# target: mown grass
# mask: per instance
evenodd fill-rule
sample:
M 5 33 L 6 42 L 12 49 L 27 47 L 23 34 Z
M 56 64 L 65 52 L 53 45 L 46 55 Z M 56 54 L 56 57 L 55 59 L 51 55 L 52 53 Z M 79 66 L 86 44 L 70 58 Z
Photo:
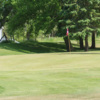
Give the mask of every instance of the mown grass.
M 97 100 L 99 99 L 95 99 L 99 97 L 98 95 L 95 95 L 100 93 L 100 66 L 99 62 L 100 56 L 100 51 L 90 51 L 86 53 L 84 52 L 76 52 L 68 53 L 64 51 L 66 51 L 65 46 L 63 43 L 50 43 L 44 42 L 42 43 L 29 41 L 31 42 L 26 42 L 18 44 L 12 43 L 4 43 L 0 44 L 0 100 L 9 100 L 10 96 L 11 97 L 15 97 L 11 99 L 10 100 L 16 100 L 14 98 L 18 97 L 23 96 L 23 99 L 16 99 L 17 100 L 28 100 L 26 97 L 33 97 L 29 100 L 67 100 L 66 97 L 69 100 L 74 100 L 75 97 L 76 99 L 77 100 L 84 100 L 80 98 L 86 97 L 89 100 Z M 99 48 L 99 41 L 97 41 L 97 44 Z M 34 99 L 34 97 L 39 97 L 38 99 Z M 59 99 L 59 95 L 62 97 Z M 41 99 L 41 96 L 45 97 Z M 54 98 L 54 96 L 58 97 L 58 98 Z
M 57 53 L 49 53 L 51 54 L 45 53 L 47 54 L 31 54 L 25 55 L 1 56 L 0 59 L 0 95 L 1 97 L 18 96 L 38 96 L 57 95 L 66 95 L 70 97 L 81 97 L 88 96 L 94 94 L 100 93 L 100 66 L 99 61 L 100 55 L 88 54 L 77 54 Z

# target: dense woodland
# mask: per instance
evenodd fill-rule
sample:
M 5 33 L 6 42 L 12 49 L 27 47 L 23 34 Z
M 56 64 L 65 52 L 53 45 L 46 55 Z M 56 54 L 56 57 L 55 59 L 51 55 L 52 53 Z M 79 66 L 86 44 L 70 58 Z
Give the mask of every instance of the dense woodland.
M 4 26 L 4 31 L 8 38 L 13 39 L 19 40 L 20 38 L 30 40 L 32 39 L 36 41 L 36 38 L 39 36 L 57 36 L 62 37 L 63 35 L 66 45 L 70 44 L 67 42 L 66 42 L 68 39 L 68 37 L 66 37 L 66 29 L 68 28 L 70 32 L 69 35 L 69 37 L 70 41 L 74 39 L 75 40 L 79 40 L 80 44 L 80 49 L 85 49 L 85 51 L 88 51 L 89 46 L 88 45 L 88 38 L 89 36 L 92 37 L 91 44 L 92 42 L 91 48 L 95 49 L 95 36 L 100 34 L 100 0 L 0 0 L 0 27 Z M 85 45 L 84 47 L 83 41 L 85 41 Z

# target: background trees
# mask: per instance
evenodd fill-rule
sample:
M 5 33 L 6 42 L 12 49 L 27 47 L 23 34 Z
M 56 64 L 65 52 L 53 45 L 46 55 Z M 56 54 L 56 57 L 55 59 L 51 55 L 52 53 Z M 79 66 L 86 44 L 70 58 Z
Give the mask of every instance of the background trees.
M 64 3 L 62 7 L 61 18 L 61 20 L 59 20 L 60 27 L 61 33 L 65 33 L 66 28 L 69 28 L 70 30 L 71 35 L 70 37 L 74 38 L 79 39 L 80 43 L 80 47 L 82 50 L 83 46 L 83 39 L 85 39 L 85 51 L 88 51 L 88 36 L 92 34 L 92 48 L 95 48 L 95 33 L 99 32 L 98 31 L 98 29 L 100 25 L 99 22 L 100 24 L 100 1 L 98 0 L 80 0 L 82 1 L 78 0 L 66 0 L 68 1 L 64 1 Z
M 84 49 L 84 45 L 83 40 L 85 40 L 85 51 L 88 51 L 88 36 L 92 35 L 92 43 L 91 48 L 95 48 L 95 34 L 99 33 L 100 29 L 99 30 L 100 24 L 100 0 L 61 0 L 63 1 L 57 0 L 34 0 L 0 0 L 1 4 L 0 9 L 0 18 L 1 26 L 6 26 L 8 36 L 12 37 L 13 38 L 22 36 L 29 40 L 32 38 L 30 37 L 34 38 L 35 41 L 36 39 L 36 38 L 40 32 L 41 31 L 46 34 L 50 34 L 54 30 L 55 26 L 57 31 L 58 29 L 57 35 L 60 36 L 65 36 L 66 30 L 68 27 L 70 31 L 70 39 L 74 39 L 79 40 L 80 44 L 80 49 Z
M 8 24 L 8 29 L 11 33 L 15 31 L 20 28 L 25 28 L 26 23 L 29 27 L 27 34 L 27 35 L 29 39 L 29 33 L 30 35 L 33 30 L 34 28 L 34 32 L 35 36 L 38 35 L 39 31 L 40 30 L 44 30 L 46 34 L 49 30 L 50 31 L 55 27 L 55 23 L 57 23 L 56 19 L 57 17 L 58 12 L 60 8 L 58 0 L 41 0 L 43 1 L 39 0 L 40 1 L 32 0 L 23 0 L 19 1 L 16 1 L 12 2 L 13 6 L 16 8 L 13 8 L 17 10 L 16 11 L 13 15 L 14 16 L 11 16 L 9 21 Z M 30 23 L 30 19 L 32 22 L 32 23 Z M 29 30 L 30 28 L 30 32 Z M 33 25 L 32 24 L 33 22 Z

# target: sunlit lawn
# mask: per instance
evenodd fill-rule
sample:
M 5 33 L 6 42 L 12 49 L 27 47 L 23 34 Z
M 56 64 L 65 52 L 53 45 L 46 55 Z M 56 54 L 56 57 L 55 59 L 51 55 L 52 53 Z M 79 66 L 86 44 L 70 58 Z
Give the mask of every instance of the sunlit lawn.
M 70 53 L 64 52 L 60 44 L 59 49 L 55 49 L 53 48 L 51 53 L 46 51 L 43 54 L 43 51 L 39 53 L 37 52 L 30 52 L 32 48 L 30 49 L 23 49 L 15 50 L 15 47 L 5 47 L 5 48 L 1 46 L 0 52 L 2 56 L 0 56 L 0 100 L 99 100 L 100 98 L 100 52 L 98 51 L 90 51 L 86 53 L 84 52 L 74 52 Z M 57 51 L 55 50 L 58 50 L 58 53 L 54 53 Z M 9 50 L 7 51 L 5 53 L 5 50 Z M 98 41 L 98 45 L 99 47 L 99 43 Z M 13 52 L 12 53 L 12 54 L 9 53 Z M 3 49 L 4 51 L 1 50 Z M 22 50 L 24 51 L 19 51 Z M 8 52 L 9 54 L 6 53 Z

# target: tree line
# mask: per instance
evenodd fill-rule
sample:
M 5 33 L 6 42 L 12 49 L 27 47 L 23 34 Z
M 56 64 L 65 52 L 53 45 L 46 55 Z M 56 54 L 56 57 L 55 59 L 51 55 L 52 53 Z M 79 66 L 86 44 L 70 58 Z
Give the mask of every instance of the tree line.
M 45 34 L 50 34 L 54 29 L 56 26 L 56 35 L 59 36 L 63 36 L 65 40 L 67 40 L 68 39 L 64 37 L 66 33 L 66 31 L 67 27 L 70 31 L 69 37 L 71 41 L 71 39 L 75 39 L 80 41 L 80 49 L 84 49 L 85 48 L 85 51 L 88 51 L 89 46 L 88 45 L 88 37 L 91 36 L 92 36 L 92 43 L 91 48 L 95 48 L 95 35 L 100 33 L 100 0 L 0 0 L 0 27 L 4 26 L 8 36 L 13 39 L 15 38 L 24 37 L 28 40 L 30 40 L 30 38 L 34 38 L 36 40 L 37 37 L 40 33 Z M 83 40 L 85 40 L 85 46 L 83 44 Z M 68 46 L 68 43 L 66 42 L 64 43 L 67 43 Z

